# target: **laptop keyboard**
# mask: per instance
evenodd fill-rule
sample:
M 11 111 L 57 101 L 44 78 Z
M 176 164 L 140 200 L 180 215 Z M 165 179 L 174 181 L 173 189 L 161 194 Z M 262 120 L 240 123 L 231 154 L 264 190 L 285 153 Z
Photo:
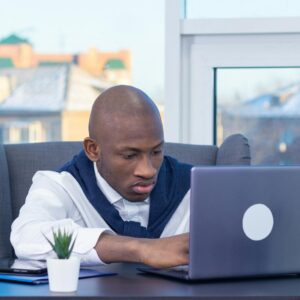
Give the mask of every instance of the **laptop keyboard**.
M 189 269 L 189 266 L 187 265 L 181 265 L 179 266 L 178 266 L 166 269 L 168 271 L 174 272 L 175 271 L 181 273 L 188 273 Z

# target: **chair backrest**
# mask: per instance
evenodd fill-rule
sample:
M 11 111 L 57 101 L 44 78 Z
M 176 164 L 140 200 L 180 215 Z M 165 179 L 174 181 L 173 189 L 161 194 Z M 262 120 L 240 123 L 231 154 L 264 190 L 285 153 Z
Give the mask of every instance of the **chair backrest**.
M 18 216 L 20 208 L 24 203 L 29 188 L 31 184 L 34 173 L 39 170 L 58 170 L 65 162 L 69 160 L 82 149 L 82 142 L 46 142 L 44 143 L 0 145 L 0 165 L 1 163 L 0 175 L 0 257 L 10 256 L 12 252 L 9 241 L 10 227 L 13 220 Z M 165 154 L 172 156 L 182 161 L 196 165 L 235 164 L 250 164 L 250 157 L 249 146 L 246 138 L 241 135 L 233 135 L 226 140 L 221 147 L 204 145 L 193 145 L 173 143 L 166 143 L 165 148 Z

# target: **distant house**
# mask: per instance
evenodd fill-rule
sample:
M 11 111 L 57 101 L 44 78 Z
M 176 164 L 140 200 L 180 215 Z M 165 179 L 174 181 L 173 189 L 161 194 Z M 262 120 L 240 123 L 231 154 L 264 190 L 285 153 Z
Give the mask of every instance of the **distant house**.
M 252 152 L 256 154 L 252 163 L 265 164 L 300 164 L 300 153 L 299 149 L 300 133 L 300 85 L 295 84 L 281 89 L 269 94 L 262 95 L 256 98 L 246 101 L 240 105 L 223 107 L 220 110 L 219 116 L 221 120 L 223 136 L 225 137 L 233 133 L 240 132 L 244 134 L 248 137 Z
M 96 76 L 114 83 L 117 84 L 131 84 L 131 58 L 129 50 L 121 50 L 117 52 L 101 52 L 95 48 L 91 48 L 86 52 L 81 53 L 77 55 L 75 59 L 78 65 L 83 69 Z
M 125 65 L 123 61 L 123 60 L 116 58 L 110 58 L 112 59 L 108 59 L 103 67 L 103 78 L 111 82 L 121 82 L 124 84 L 128 84 L 128 73 Z
M 36 63 L 33 48 L 30 42 L 26 39 L 20 37 L 14 34 L 12 34 L 0 40 L 0 57 L 2 61 L 2 68 L 3 66 L 3 61 L 10 64 L 14 67 L 21 68 L 33 67 Z
M 70 54 L 36 53 L 30 41 L 15 34 L 12 34 L 4 38 L 0 39 L 0 67 L 32 68 L 33 67 L 65 63 L 69 64 L 71 63 L 86 71 L 92 75 L 99 77 L 100 79 L 107 80 L 115 84 L 130 84 L 132 80 L 131 77 L 131 54 L 129 50 L 122 50 L 114 52 L 103 52 L 95 48 L 91 48 L 86 52 Z
M 0 143 L 34 142 L 60 140 L 80 140 L 87 136 L 88 118 L 93 101 L 106 88 L 115 84 L 131 84 L 131 55 L 129 50 L 121 50 L 117 52 L 102 52 L 94 48 L 80 54 L 64 54 L 36 53 L 30 41 L 15 34 L 0 39 Z
M 80 140 L 87 136 L 88 119 L 92 103 L 103 90 L 110 86 L 110 84 L 94 77 L 78 67 L 78 66 L 63 64 L 62 65 L 42 66 L 27 69 L 5 68 L 0 69 L 0 142 L 6 143 L 48 141 L 61 140 Z

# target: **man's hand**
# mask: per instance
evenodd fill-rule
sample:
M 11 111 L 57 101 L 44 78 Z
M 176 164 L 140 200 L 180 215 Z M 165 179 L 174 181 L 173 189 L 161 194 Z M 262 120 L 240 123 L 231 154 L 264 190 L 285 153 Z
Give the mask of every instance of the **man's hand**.
M 158 268 L 166 268 L 175 266 L 180 265 L 188 264 L 189 244 L 189 234 L 182 234 L 180 235 L 157 239 L 145 239 L 141 240 L 142 245 L 141 248 L 141 261 L 146 264 Z
M 100 237 L 95 248 L 101 260 L 106 263 L 117 262 L 139 262 L 158 268 L 166 268 L 179 265 L 188 264 L 189 242 L 189 235 L 185 234 L 169 237 L 157 239 L 134 238 L 109 234 L 110 233 L 103 233 Z

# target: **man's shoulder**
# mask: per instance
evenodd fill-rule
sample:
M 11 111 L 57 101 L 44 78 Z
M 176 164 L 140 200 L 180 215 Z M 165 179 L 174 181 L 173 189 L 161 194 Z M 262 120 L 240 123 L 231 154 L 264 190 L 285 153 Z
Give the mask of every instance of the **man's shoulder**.
M 45 181 L 43 180 L 54 181 L 60 183 L 62 183 L 65 179 L 67 177 L 69 178 L 71 175 L 67 172 L 61 171 L 63 172 L 48 170 L 40 170 L 35 173 L 32 180 L 34 181 L 32 182 Z
M 193 165 L 180 161 L 175 158 L 171 156 L 165 155 L 164 158 L 164 164 L 168 167 L 184 170 L 190 171 L 190 170 L 193 166 Z
M 76 169 L 86 168 L 84 167 L 88 166 L 92 166 L 92 161 L 90 161 L 86 155 L 84 150 L 81 150 L 80 152 L 75 155 L 68 161 L 59 168 L 58 172 L 61 172 L 66 171 L 72 173 L 76 172 Z

